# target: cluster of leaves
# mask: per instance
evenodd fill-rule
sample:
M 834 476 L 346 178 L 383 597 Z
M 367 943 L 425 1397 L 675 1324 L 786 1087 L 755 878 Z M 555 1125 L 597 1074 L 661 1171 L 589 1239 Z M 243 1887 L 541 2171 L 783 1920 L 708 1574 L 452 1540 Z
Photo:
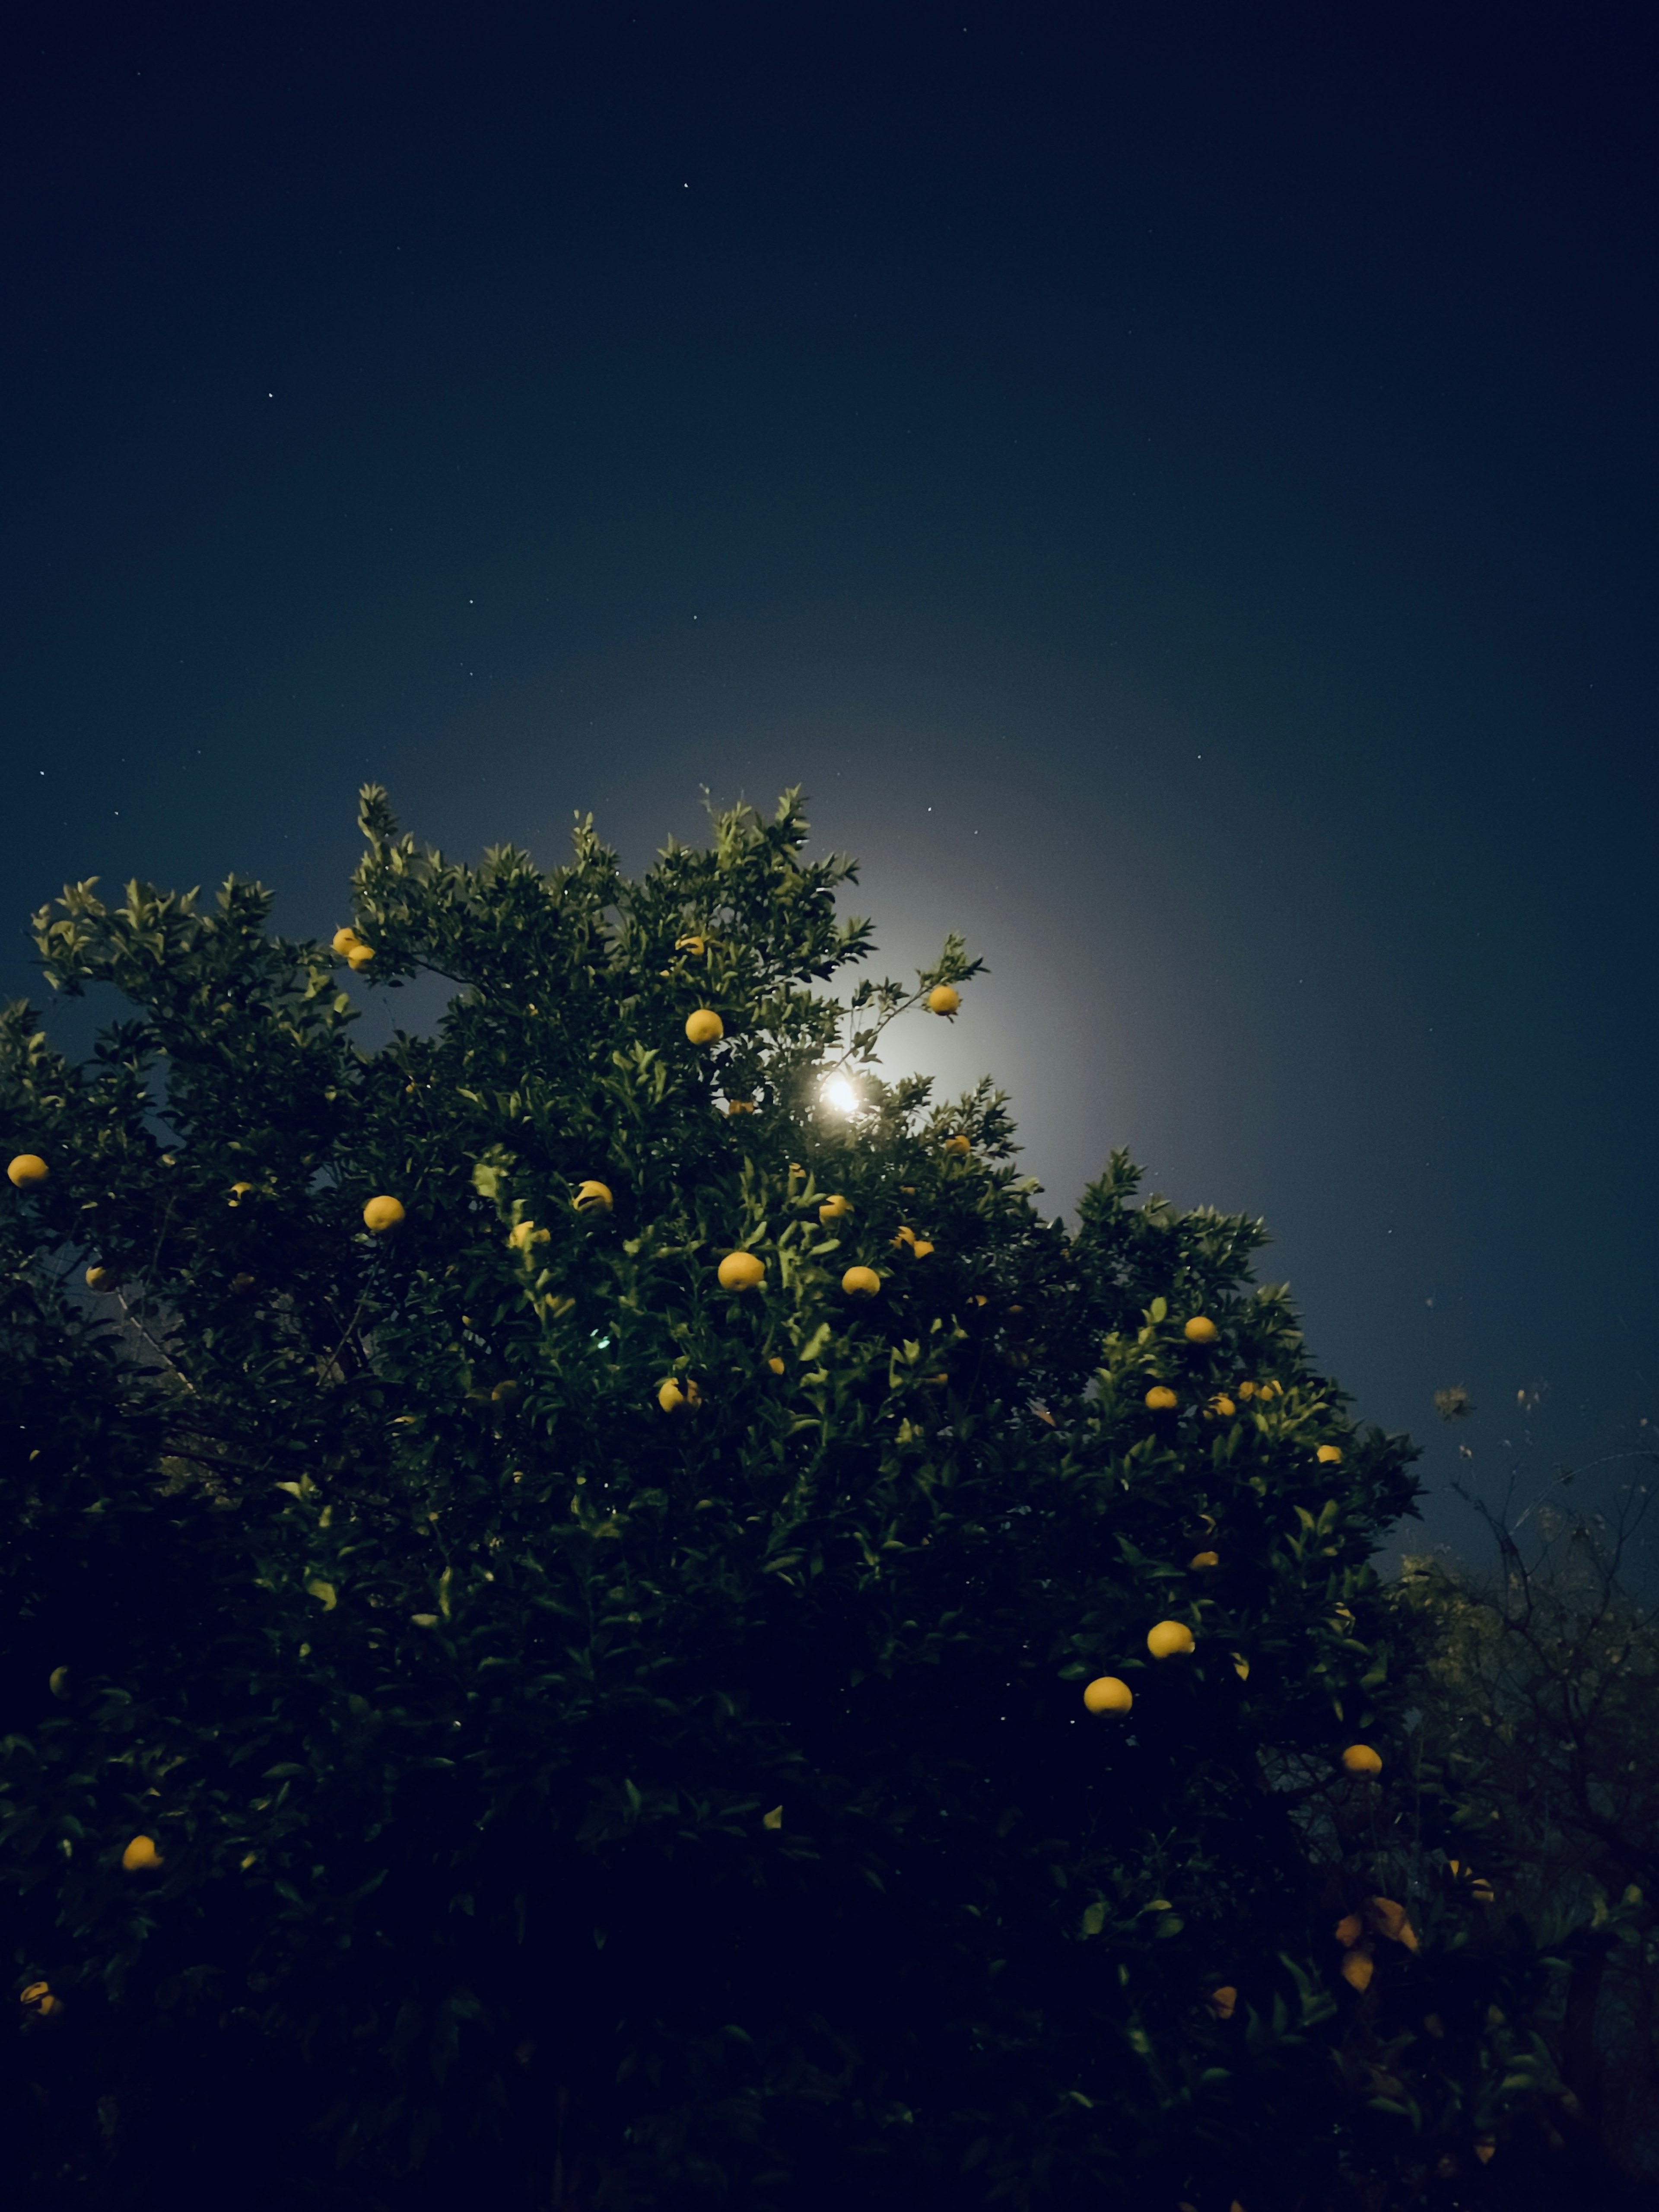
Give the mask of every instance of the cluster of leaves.
M 131 2205 L 185 2158 L 255 2200 L 425 2204 L 482 2177 L 508 2203 L 1079 2203 L 1127 2187 L 1198 2204 L 1389 2200 L 1534 2094 L 1503 2057 L 1537 1997 L 1447 1862 L 1456 1805 L 1401 1790 L 1416 1634 L 1369 1562 L 1414 1492 L 1405 1441 L 1354 1425 L 1342 1393 L 1310 1368 L 1286 1294 L 1249 1279 L 1260 1224 L 1146 1200 L 1122 1154 L 1085 1196 L 1075 1234 L 1036 1211 L 1001 1097 L 986 1086 L 949 1108 L 872 1068 L 888 1022 L 975 970 L 955 940 L 916 986 L 860 985 L 849 1008 L 817 988 L 869 951 L 868 925 L 836 920 L 848 863 L 809 864 L 793 793 L 769 823 L 740 808 L 632 884 L 582 824 L 571 865 L 548 875 L 508 849 L 470 870 L 416 848 L 371 787 L 350 923 L 379 987 L 436 972 L 456 988 L 436 1032 L 360 1052 L 335 954 L 266 933 L 267 895 L 233 883 L 214 912 L 137 887 L 108 908 L 83 884 L 36 923 L 46 976 L 63 993 L 112 982 L 137 1011 L 72 1067 L 21 1006 L 0 1026 L 0 1141 L 50 1169 L 0 1212 L 5 1511 L 0 1848 L 20 1990 L 29 1990 L 9 2086 L 44 2197 Z M 1357 1988 L 1329 1929 L 1389 1878 L 1422 1928 Z M 817 1086 L 830 1065 L 858 1073 L 863 1109 L 826 1115 Z M 1079 1691 L 1103 1673 L 1133 1687 L 1132 1713 L 1096 1719 Z M 738 1249 L 763 1264 L 757 1288 L 722 1289 L 718 1263 Z M 1159 1662 L 1146 1639 L 1159 1621 L 1187 1627 L 1194 1649 Z M 1381 1782 L 1341 1765 L 1355 1739 L 1382 1753 Z M 404 1210 L 394 1235 L 362 1225 L 377 1194 Z M 720 1014 L 720 1042 L 689 1041 L 698 1009 Z
M 1652 1717 L 1659 1687 L 1659 1625 L 1626 1574 L 1627 1555 L 1645 1517 L 1650 1491 L 1633 1488 L 1610 1520 L 1548 1508 L 1537 1516 L 1537 1541 L 1526 1550 L 1504 1516 L 1480 1506 L 1497 1547 L 1496 1571 L 1482 1573 L 1441 1556 L 1407 1560 L 1399 1602 L 1421 1626 L 1430 1658 L 1419 1683 L 1415 1753 L 1427 1787 L 1455 1808 L 1472 1879 L 1486 1899 L 1497 1940 L 1517 1962 L 1541 1955 L 1553 1967 L 1553 1989 L 1534 2012 L 1528 2062 L 1549 2094 L 1539 2113 L 1549 2148 L 1559 2153 L 1571 2143 L 1614 2173 L 1651 2170 L 1659 2074 L 1659 1765 L 1653 1756 Z

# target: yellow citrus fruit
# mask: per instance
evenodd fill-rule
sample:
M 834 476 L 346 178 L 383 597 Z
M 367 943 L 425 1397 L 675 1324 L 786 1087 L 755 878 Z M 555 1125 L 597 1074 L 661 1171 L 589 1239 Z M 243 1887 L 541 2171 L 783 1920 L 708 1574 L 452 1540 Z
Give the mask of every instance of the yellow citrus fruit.
M 1094 1714 L 1121 1714 L 1129 1712 L 1133 1701 L 1132 1690 L 1119 1678 L 1106 1676 L 1090 1681 L 1082 1693 L 1086 1710 Z
M 84 1279 L 88 1288 L 94 1293 L 101 1295 L 113 1293 L 118 1287 L 119 1278 L 115 1269 L 106 1265 L 95 1264 L 86 1268 Z
M 504 1402 L 520 1395 L 521 1386 L 516 1379 L 508 1377 L 498 1382 L 493 1388 L 490 1393 L 491 1402 Z
M 1237 1395 L 1239 1399 L 1247 1401 L 1254 1396 L 1255 1392 L 1255 1383 L 1252 1381 L 1247 1380 L 1241 1382 L 1237 1387 Z
M 1316 1455 L 1317 1461 L 1322 1464 L 1333 1465 L 1341 1462 L 1343 1455 L 1340 1447 L 1328 1443 L 1319 1446 Z
M 847 1269 L 842 1279 L 842 1289 L 848 1295 L 872 1297 L 880 1290 L 880 1277 L 875 1270 L 868 1267 L 855 1265 Z
M 930 1242 L 917 1237 L 913 1231 L 908 1227 L 902 1227 L 892 1240 L 895 1248 L 901 1249 L 908 1248 L 915 1258 L 921 1259 L 928 1256 L 934 1249 Z
M 1346 1747 L 1341 1755 L 1342 1765 L 1348 1772 L 1355 1775 L 1373 1776 L 1380 1772 L 1382 1763 L 1381 1757 L 1374 1749 L 1365 1744 L 1355 1744 Z
M 775 1376 L 782 1376 L 786 1370 L 786 1364 L 783 1358 L 775 1355 L 768 1358 L 767 1364 L 769 1369 Z
M 700 1402 L 700 1389 L 694 1380 L 669 1377 L 664 1380 L 658 1390 L 658 1402 L 662 1410 L 670 1413 L 696 1409 Z
M 46 1162 L 40 1156 L 30 1152 L 15 1156 L 10 1162 L 8 1170 L 9 1179 L 16 1188 L 26 1188 L 40 1183 L 47 1178 L 49 1170 Z
M 1214 1342 L 1218 1334 L 1217 1326 L 1212 1320 L 1202 1316 L 1196 1316 L 1188 1319 L 1183 1325 L 1183 1334 L 1188 1341 L 1196 1344 L 1209 1344 Z
M 1224 1393 L 1216 1395 L 1211 1399 L 1204 1410 L 1206 1418 L 1213 1419 L 1231 1418 L 1236 1414 L 1237 1408 L 1233 1400 Z
M 958 1010 L 961 1003 L 960 995 L 957 991 L 949 985 L 941 984 L 934 987 L 928 994 L 927 1002 L 929 1011 L 939 1016 L 952 1016 Z
M 708 1044 L 718 1041 L 724 1036 L 724 1024 L 719 1013 L 709 1008 L 700 1008 L 690 1013 L 684 1025 L 684 1033 L 689 1041 L 695 1045 Z
M 848 1216 L 852 1210 L 850 1201 L 842 1194 L 832 1194 L 818 1207 L 818 1217 L 821 1224 L 826 1226 Z
M 1233 1985 L 1222 1985 L 1211 1992 L 1207 2001 L 1210 2009 L 1216 2018 L 1225 2021 L 1232 2018 L 1236 2012 L 1238 1998 L 1237 1988 Z
M 690 934 L 677 939 L 674 948 L 676 951 L 689 951 L 695 956 L 702 956 L 706 949 L 706 940 L 701 934 Z
M 764 1279 L 765 1263 L 755 1255 L 746 1251 L 734 1251 L 728 1254 L 719 1262 L 717 1278 L 723 1289 L 738 1291 L 758 1286 Z
M 32 1983 L 25 1987 L 19 1994 L 19 2002 L 26 2007 L 35 2007 L 51 1995 L 49 1984 L 43 1980 Z
M 398 1228 L 405 1219 L 405 1208 L 394 1196 L 379 1195 L 370 1200 L 363 1208 L 362 1218 L 367 1227 L 376 1235 L 387 1233 Z
M 508 1234 L 508 1243 L 516 1250 L 526 1253 L 533 1244 L 550 1242 L 550 1231 L 544 1228 L 538 1228 L 532 1222 L 526 1220 L 515 1224 Z
M 576 1210 L 581 1212 L 610 1212 L 614 1203 L 612 1191 L 602 1182 L 588 1178 L 580 1183 L 573 1202 Z
M 1363 1931 L 1363 1923 L 1358 1913 L 1350 1913 L 1344 1916 L 1336 1924 L 1334 1932 L 1334 1940 L 1344 1948 L 1352 1948 L 1359 1942 Z
M 1494 2139 L 1487 2137 L 1477 2142 L 1474 2146 L 1474 2154 L 1477 2160 L 1484 2165 L 1491 2161 L 1495 2154 L 1497 2145 Z
M 956 1133 L 945 1139 L 944 1149 L 947 1154 L 957 1157 L 968 1156 L 971 1149 L 970 1140 L 964 1133 Z
M 1247 1680 L 1250 1672 L 1250 1662 L 1243 1656 L 1236 1652 L 1231 1655 L 1235 1671 L 1241 1680 Z
M 343 926 L 335 933 L 331 941 L 331 949 L 337 957 L 345 957 L 359 941 L 354 929 L 349 926 Z
M 1156 1412 L 1174 1410 L 1178 1403 L 1176 1393 L 1167 1386 L 1155 1385 L 1146 1392 L 1144 1402 L 1148 1409 Z
M 249 1182 L 239 1182 L 231 1186 L 228 1197 L 228 1204 L 234 1208 L 240 1206 L 247 1196 L 254 1191 L 254 1186 Z
M 122 1868 L 130 1872 L 153 1869 L 161 1863 L 155 1842 L 147 1835 L 141 1834 L 134 1837 L 125 1848 L 121 1860 Z
M 61 1700 L 68 1700 L 70 1695 L 70 1668 L 66 1665 L 62 1665 L 53 1669 L 50 1674 L 48 1686 L 52 1694 Z
M 1194 1648 L 1194 1640 L 1191 1632 L 1182 1622 L 1166 1620 L 1155 1625 L 1146 1637 L 1147 1649 L 1153 1656 L 1159 1659 L 1191 1653 Z
M 729 1116 L 752 1114 L 757 1110 L 753 1100 L 734 1098 L 727 1101 L 726 1111 Z
M 1207 1571 L 1218 1569 L 1220 1563 L 1218 1553 L 1212 1550 L 1202 1550 L 1194 1554 L 1189 1561 L 1189 1568 L 1200 1571 Z
M 356 973 L 365 973 L 375 957 L 373 949 L 366 945 L 357 943 L 351 946 L 345 956 L 349 967 Z

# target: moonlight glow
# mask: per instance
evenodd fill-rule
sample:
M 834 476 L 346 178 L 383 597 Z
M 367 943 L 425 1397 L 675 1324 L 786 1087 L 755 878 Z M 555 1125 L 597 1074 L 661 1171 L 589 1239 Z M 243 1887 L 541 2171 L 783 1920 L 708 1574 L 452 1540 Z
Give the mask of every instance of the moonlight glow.
M 863 1101 L 858 1086 L 845 1073 L 835 1072 L 825 1077 L 820 1086 L 819 1099 L 826 1110 L 851 1119 L 860 1112 Z

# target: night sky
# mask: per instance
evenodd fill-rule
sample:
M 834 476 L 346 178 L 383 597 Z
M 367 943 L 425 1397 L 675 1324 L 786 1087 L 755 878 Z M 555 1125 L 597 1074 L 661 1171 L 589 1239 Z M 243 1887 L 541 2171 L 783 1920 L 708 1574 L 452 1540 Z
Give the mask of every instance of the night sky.
M 955 1026 L 915 1019 L 887 1064 L 1005 1082 L 1053 1211 L 1127 1143 L 1172 1199 L 1266 1215 L 1317 1358 L 1371 1417 L 1425 1442 L 1431 1536 L 1477 1547 L 1449 1477 L 1601 1504 L 1640 1474 L 1656 1389 L 1654 544 L 1655 166 L 1644 9 L 654 5 L 629 7 L 52 9 L 9 36 L 0 104 L 6 921 L 0 994 L 37 992 L 21 924 L 67 878 L 273 884 L 283 928 L 326 933 L 345 916 L 358 784 L 384 781 L 407 827 L 460 856 L 509 840 L 555 865 L 579 809 L 637 866 L 716 800 L 807 787 L 817 843 L 858 854 L 888 973 L 914 969 L 955 927 L 991 964 Z M 1430 1394 L 1461 1381 L 1481 1411 L 1454 1434 Z

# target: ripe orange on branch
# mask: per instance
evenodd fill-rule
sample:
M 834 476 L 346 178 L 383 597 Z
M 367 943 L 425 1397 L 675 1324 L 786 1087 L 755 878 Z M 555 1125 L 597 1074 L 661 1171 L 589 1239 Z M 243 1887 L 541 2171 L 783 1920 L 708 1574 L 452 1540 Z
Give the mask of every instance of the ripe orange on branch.
M 719 1262 L 717 1277 L 721 1287 L 729 1291 L 740 1291 L 758 1286 L 765 1277 L 765 1263 L 751 1252 L 739 1250 L 729 1253 Z
M 693 1045 L 704 1045 L 717 1042 L 724 1036 L 724 1024 L 720 1013 L 710 1008 L 699 1008 L 688 1017 L 684 1025 L 684 1035 Z
M 22 1188 L 39 1184 L 47 1179 L 50 1170 L 45 1159 L 37 1154 L 24 1153 L 13 1158 L 7 1170 L 9 1181 L 17 1188 Z
M 1103 1676 L 1091 1681 L 1083 1691 L 1084 1702 L 1089 1712 L 1098 1715 L 1128 1713 L 1134 1699 L 1129 1686 L 1119 1678 Z

